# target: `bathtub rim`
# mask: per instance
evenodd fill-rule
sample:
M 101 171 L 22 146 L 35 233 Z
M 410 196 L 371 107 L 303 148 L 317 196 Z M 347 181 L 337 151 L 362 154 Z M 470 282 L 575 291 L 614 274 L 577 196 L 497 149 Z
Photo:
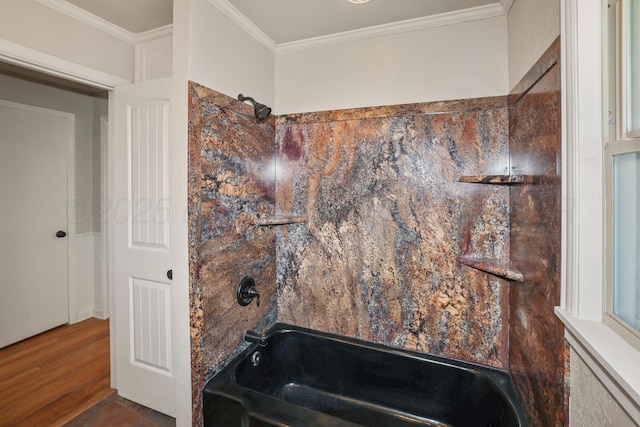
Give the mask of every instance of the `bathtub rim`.
M 488 378 L 515 413 L 521 427 L 529 427 L 528 421 L 510 374 L 507 370 L 472 362 L 430 354 L 404 348 L 387 345 L 349 336 L 304 327 L 282 322 L 277 322 L 267 329 L 264 334 L 268 347 L 272 337 L 283 334 L 293 333 L 317 337 L 369 350 L 382 352 L 397 356 L 405 357 L 453 368 L 472 372 Z M 203 395 L 208 392 L 234 401 L 245 407 L 246 403 L 241 397 L 246 393 L 256 393 L 276 399 L 268 395 L 238 384 L 235 373 L 240 363 L 250 357 L 253 352 L 261 348 L 258 343 L 250 343 L 247 347 L 235 356 L 224 366 L 210 377 L 202 390 Z M 229 391 L 222 391 L 219 386 L 225 386 Z M 247 405 L 246 410 L 251 412 L 251 408 Z M 242 335 L 246 331 L 241 331 Z

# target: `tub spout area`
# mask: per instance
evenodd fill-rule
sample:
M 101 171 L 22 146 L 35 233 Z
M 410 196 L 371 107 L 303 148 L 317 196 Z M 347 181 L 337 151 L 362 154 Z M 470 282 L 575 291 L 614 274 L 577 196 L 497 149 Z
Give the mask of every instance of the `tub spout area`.
M 251 343 L 258 343 L 261 347 L 265 347 L 267 344 L 267 337 L 264 335 L 258 334 L 257 332 L 250 330 L 249 330 L 245 332 L 244 340 Z

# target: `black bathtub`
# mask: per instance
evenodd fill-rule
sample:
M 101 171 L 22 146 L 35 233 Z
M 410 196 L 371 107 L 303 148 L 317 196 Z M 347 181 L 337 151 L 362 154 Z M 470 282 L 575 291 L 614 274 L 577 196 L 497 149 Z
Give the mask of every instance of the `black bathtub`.
M 386 347 L 353 339 L 277 323 L 267 334 L 266 347 L 253 344 L 210 380 L 203 390 L 204 426 L 240 426 L 294 426 L 299 427 L 384 426 L 395 427 L 436 426 L 511 427 L 528 426 L 508 375 L 504 372 L 475 365 Z

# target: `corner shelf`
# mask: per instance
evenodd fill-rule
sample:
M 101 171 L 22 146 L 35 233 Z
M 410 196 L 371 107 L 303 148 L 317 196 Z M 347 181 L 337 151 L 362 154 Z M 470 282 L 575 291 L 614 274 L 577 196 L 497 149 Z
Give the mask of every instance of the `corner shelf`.
M 487 259 L 459 256 L 458 261 L 463 264 L 473 268 L 496 276 L 508 280 L 513 281 L 524 282 L 524 275 L 516 268 L 510 260 Z
M 483 184 L 506 185 L 529 184 L 537 182 L 538 178 L 536 175 L 520 175 L 516 174 L 514 175 L 478 175 L 460 176 L 458 182 Z
M 278 225 L 297 224 L 301 223 L 306 222 L 307 218 L 303 216 L 293 216 L 276 215 L 258 219 L 254 222 L 259 226 L 271 226 Z

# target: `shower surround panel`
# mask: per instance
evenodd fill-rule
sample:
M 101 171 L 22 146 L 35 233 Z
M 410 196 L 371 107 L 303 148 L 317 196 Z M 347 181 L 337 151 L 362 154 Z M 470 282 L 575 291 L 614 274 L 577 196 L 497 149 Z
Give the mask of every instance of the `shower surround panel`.
M 272 229 L 256 225 L 256 219 L 273 213 L 275 209 L 274 163 L 275 159 L 273 120 L 258 124 L 254 118 L 253 107 L 192 82 L 190 86 L 189 161 L 189 215 L 191 316 L 192 390 L 194 426 L 202 424 L 201 391 L 206 380 L 223 364 L 236 354 L 242 346 L 244 332 L 249 329 L 262 330 L 276 322 L 276 236 Z M 236 287 L 244 276 L 253 276 L 260 293 L 261 306 L 257 308 L 256 301 L 246 307 L 239 306 L 236 299 Z
M 508 113 L 505 97 L 499 97 L 282 116 L 276 122 L 277 165 L 276 170 L 277 214 L 307 217 L 307 223 L 277 227 L 278 321 L 506 369 L 508 365 L 508 282 L 459 264 L 456 257 L 464 255 L 480 258 L 509 259 L 509 191 L 507 187 L 457 182 L 461 175 L 504 174 L 508 169 Z
M 564 396 L 565 346 L 562 323 L 554 314 L 554 306 L 560 305 L 561 279 L 561 185 L 560 176 L 561 154 L 561 127 L 560 66 L 559 62 L 560 42 L 558 38 L 509 96 L 510 116 L 510 162 L 516 173 L 536 176 L 535 184 L 510 187 L 511 213 L 511 258 L 523 274 L 525 280 L 510 290 L 510 367 L 514 382 L 532 425 L 559 427 L 565 425 L 563 410 Z
M 257 125 L 250 106 L 194 83 L 190 84 L 189 173 L 189 215 L 193 412 L 194 426 L 202 423 L 201 391 L 206 380 L 243 348 L 242 335 L 247 328 L 261 331 L 279 321 L 510 370 L 532 425 L 563 426 L 564 366 L 562 327 L 552 311 L 559 302 L 560 230 L 560 182 L 559 41 L 555 42 L 510 96 L 289 115 Z M 511 259 L 524 275 L 523 283 L 509 282 L 457 263 L 460 254 L 476 258 Z M 263 305 L 240 308 L 235 301 L 235 286 L 247 274 L 257 279 Z M 508 186 L 457 182 L 460 176 L 507 174 L 511 172 L 536 178 L 529 182 Z M 305 223 L 258 227 L 255 222 L 275 215 L 307 218 Z

